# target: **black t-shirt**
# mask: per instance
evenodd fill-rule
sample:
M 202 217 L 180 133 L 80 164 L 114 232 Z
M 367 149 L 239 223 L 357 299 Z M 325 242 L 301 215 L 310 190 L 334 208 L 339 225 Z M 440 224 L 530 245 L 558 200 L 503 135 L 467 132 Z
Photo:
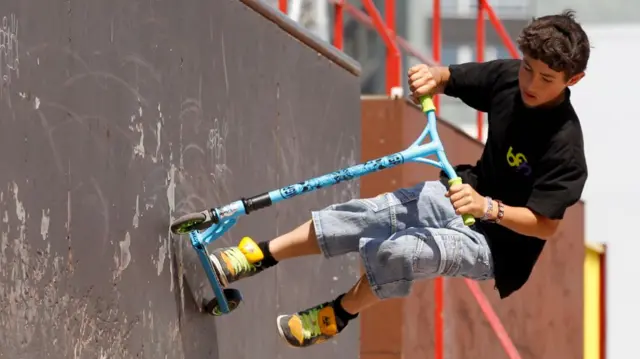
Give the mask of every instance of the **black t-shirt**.
M 587 169 L 583 146 L 583 136 L 578 118 L 570 102 L 570 91 L 566 89 L 566 100 L 554 108 L 526 108 L 522 101 L 518 84 L 518 73 L 521 60 L 501 60 L 480 63 L 468 63 L 449 66 L 451 75 L 445 90 L 446 95 L 458 98 L 474 109 L 488 113 L 488 137 L 481 157 L 475 166 L 461 164 L 455 168 L 464 182 L 471 184 L 479 194 L 497 199 L 510 206 L 526 207 L 534 212 L 552 219 L 562 219 L 566 209 L 579 200 L 587 178 Z M 521 235 L 501 225 L 477 220 L 476 227 L 485 234 L 493 254 L 495 273 L 495 285 L 503 299 L 522 287 L 528 279 L 546 241 L 538 238 Z M 441 172 L 442 182 L 447 180 Z

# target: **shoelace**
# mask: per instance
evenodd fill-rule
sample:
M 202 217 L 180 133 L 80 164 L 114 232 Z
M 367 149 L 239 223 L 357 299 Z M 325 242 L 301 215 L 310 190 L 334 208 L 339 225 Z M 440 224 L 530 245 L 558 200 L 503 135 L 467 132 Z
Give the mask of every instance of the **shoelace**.
M 318 323 L 318 319 L 320 308 L 314 308 L 304 312 L 298 313 L 302 323 L 303 337 L 306 339 L 308 339 L 321 335 L 321 331 L 320 327 Z
M 246 258 L 246 257 L 239 249 L 234 247 L 235 248 L 231 248 L 225 252 L 231 260 L 231 264 L 235 273 L 238 274 L 242 272 L 246 272 L 251 271 L 256 269 Z

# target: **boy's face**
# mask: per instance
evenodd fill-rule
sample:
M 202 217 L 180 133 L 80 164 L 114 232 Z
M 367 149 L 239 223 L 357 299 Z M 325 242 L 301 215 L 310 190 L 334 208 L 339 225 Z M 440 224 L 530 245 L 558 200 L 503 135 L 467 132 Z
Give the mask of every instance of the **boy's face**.
M 578 74 L 567 80 L 563 72 L 558 72 L 551 69 L 543 62 L 525 55 L 521 64 L 519 72 L 519 85 L 523 102 L 529 107 L 535 107 L 543 105 L 551 105 L 561 101 L 563 98 L 562 96 L 566 87 L 575 85 L 578 81 L 584 77 L 584 73 Z

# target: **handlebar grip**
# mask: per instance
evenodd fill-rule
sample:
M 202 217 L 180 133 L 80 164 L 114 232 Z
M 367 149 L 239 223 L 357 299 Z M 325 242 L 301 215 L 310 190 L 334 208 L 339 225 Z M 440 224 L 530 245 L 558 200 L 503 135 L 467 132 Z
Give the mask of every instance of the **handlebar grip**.
M 435 111 L 435 105 L 431 96 L 424 96 L 420 98 L 420 99 L 422 110 L 425 113 L 431 111 Z
M 430 111 L 435 111 L 435 105 L 431 96 L 424 96 L 420 98 L 422 110 L 425 114 Z M 475 219 L 471 214 L 466 214 L 461 217 L 463 217 L 463 221 L 466 226 L 470 226 L 475 224 Z M 460 177 L 456 177 L 449 180 L 449 186 L 456 184 L 462 184 L 462 180 Z
M 461 217 L 463 217 L 463 221 L 466 226 L 470 226 L 474 224 L 475 224 L 475 219 L 472 215 L 468 214 L 466 214 Z M 462 180 L 459 176 L 455 178 L 449 180 L 449 185 L 462 184 Z

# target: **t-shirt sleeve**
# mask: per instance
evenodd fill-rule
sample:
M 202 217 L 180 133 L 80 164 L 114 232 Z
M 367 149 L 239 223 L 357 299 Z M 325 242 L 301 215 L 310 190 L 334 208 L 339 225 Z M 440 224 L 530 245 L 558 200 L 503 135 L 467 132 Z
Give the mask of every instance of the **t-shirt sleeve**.
M 458 98 L 467 105 L 479 111 L 488 112 L 490 108 L 495 86 L 501 77 L 509 62 L 514 60 L 497 59 L 485 62 L 472 62 L 450 65 L 449 68 L 450 76 L 444 91 L 445 95 Z
M 580 200 L 588 174 L 584 154 L 579 146 L 572 144 L 565 144 L 557 143 L 551 145 L 534 168 L 534 182 L 533 189 L 526 206 L 534 212 L 551 219 L 562 219 L 567 208 L 571 206 Z

